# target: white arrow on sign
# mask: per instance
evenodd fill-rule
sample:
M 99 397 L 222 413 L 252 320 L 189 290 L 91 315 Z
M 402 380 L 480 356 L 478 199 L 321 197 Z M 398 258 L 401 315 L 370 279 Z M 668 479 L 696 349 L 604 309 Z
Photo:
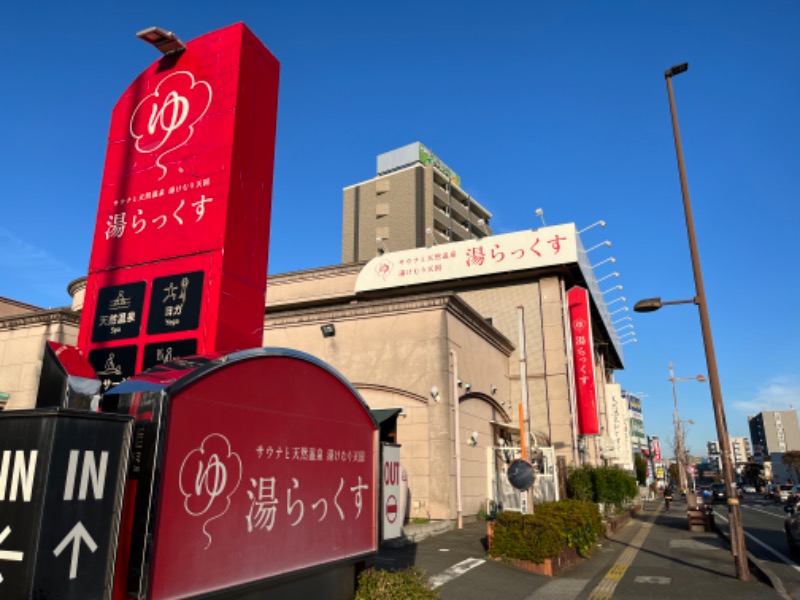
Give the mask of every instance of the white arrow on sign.
M 0 560 L 18 561 L 16 562 L 22 561 L 23 557 L 23 552 L 19 551 L 0 550 Z M 0 545 L 6 539 L 11 532 L 10 526 L 6 526 L 4 530 L 0 534 Z M 0 573 L 0 584 L 3 580 L 2 576 Z
M 78 561 L 80 549 L 80 543 L 82 539 L 93 554 L 97 550 L 97 545 L 80 521 L 76 525 L 53 551 L 57 558 L 71 541 L 73 545 L 69 579 L 75 579 L 77 575 Z

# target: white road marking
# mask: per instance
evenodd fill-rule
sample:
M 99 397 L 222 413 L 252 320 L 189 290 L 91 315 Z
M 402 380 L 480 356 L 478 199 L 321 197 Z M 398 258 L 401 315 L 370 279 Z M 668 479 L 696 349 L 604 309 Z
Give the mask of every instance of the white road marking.
M 662 585 L 666 585 L 671 583 L 671 577 L 655 576 L 638 576 L 633 580 L 637 583 L 655 584 Z
M 784 515 L 778 514 L 768 511 L 756 508 L 752 506 L 740 505 L 744 508 L 749 508 L 747 509 L 751 510 L 772 516 L 782 519 L 786 518 L 785 513 Z
M 782 561 L 796 570 L 800 572 L 800 568 L 795 561 L 789 558 L 762 542 L 754 536 L 746 531 L 743 531 L 744 535 L 755 543 L 771 553 L 777 557 Z M 727 519 L 715 511 L 714 514 L 725 522 L 728 523 Z
M 431 584 L 431 588 L 434 589 L 462 575 L 472 569 L 477 567 L 486 562 L 485 559 L 470 558 L 460 562 L 447 569 L 443 572 L 429 578 L 429 583 Z

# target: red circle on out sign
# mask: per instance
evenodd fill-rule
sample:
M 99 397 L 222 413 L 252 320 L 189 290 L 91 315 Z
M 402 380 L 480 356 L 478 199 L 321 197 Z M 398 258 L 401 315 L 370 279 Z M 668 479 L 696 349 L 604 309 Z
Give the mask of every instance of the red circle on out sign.
M 397 504 L 397 500 L 394 495 L 390 495 L 387 499 L 386 504 L 386 517 L 389 523 L 394 523 L 397 518 L 398 509 Z

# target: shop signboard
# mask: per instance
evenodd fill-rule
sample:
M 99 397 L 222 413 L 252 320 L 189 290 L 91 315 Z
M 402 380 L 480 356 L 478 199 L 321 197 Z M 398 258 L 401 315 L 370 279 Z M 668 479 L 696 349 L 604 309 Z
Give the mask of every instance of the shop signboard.
M 379 519 L 378 428 L 362 399 L 342 377 L 313 357 L 289 350 L 257 349 L 172 363 L 177 368 L 160 367 L 126 381 L 104 397 L 116 411 L 136 416 L 131 470 L 129 497 L 136 497 L 118 567 L 116 592 L 156 598 L 191 597 L 271 579 L 304 569 L 361 558 L 377 551 Z
M 578 432 L 582 435 L 595 435 L 599 433 L 599 428 L 594 369 L 594 349 L 588 292 L 585 288 L 574 287 L 567 292 L 568 306 L 572 339 L 574 380 L 576 395 L 578 426 Z
M 279 63 L 244 24 L 238 23 L 187 42 L 186 50 L 160 58 L 131 83 L 113 109 L 78 343 L 107 389 L 141 370 L 181 355 L 261 346 L 266 277 L 276 121 Z

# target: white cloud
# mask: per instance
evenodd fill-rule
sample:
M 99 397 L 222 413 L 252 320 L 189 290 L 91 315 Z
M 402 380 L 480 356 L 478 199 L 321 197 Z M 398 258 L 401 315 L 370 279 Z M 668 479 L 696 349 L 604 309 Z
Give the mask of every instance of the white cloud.
M 750 399 L 734 401 L 732 405 L 735 409 L 752 414 L 764 411 L 787 410 L 791 408 L 800 408 L 800 382 L 793 378 L 787 377 L 773 377 L 765 382 L 754 394 Z

